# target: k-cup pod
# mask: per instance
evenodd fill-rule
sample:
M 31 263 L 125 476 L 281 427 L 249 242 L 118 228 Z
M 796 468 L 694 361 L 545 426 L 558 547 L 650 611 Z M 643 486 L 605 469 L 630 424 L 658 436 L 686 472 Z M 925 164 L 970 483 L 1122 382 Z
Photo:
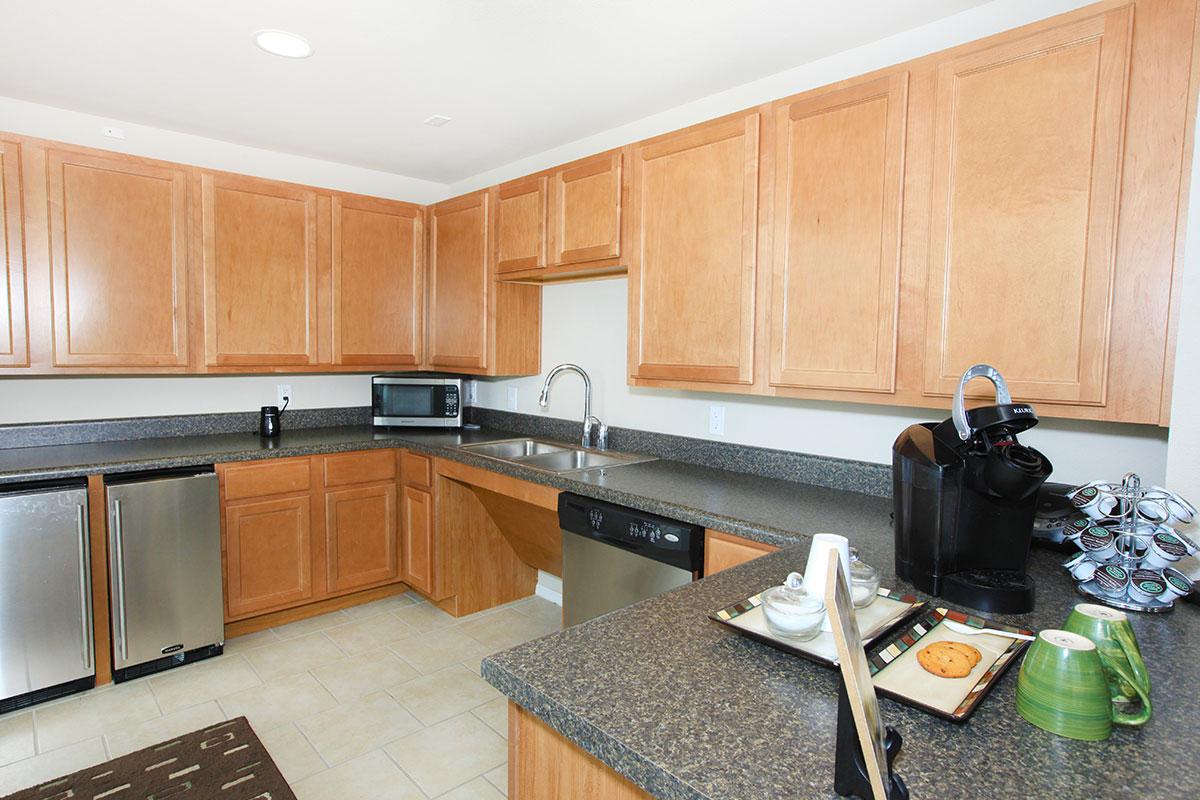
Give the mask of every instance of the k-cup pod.
M 1147 565 L 1159 569 L 1170 566 L 1188 554 L 1187 548 L 1184 544 L 1174 533 L 1157 532 L 1149 540 L 1148 549 L 1144 560 Z
M 1073 518 L 1064 524 L 1062 531 L 1063 539 L 1076 542 L 1082 532 L 1093 525 L 1094 521 L 1090 518 L 1084 515 L 1080 515 Z
M 1195 506 L 1177 494 L 1161 487 L 1153 486 L 1149 495 L 1161 500 L 1166 504 L 1170 514 L 1167 524 L 1190 523 L 1197 517 L 1197 510 Z
M 1129 583 L 1128 594 L 1131 599 L 1143 603 L 1156 602 L 1161 600 L 1166 590 L 1166 584 L 1160 573 L 1149 570 L 1136 570 Z
M 1104 564 L 1095 572 L 1094 580 L 1100 592 L 1112 598 L 1121 598 L 1125 596 L 1129 585 L 1129 574 L 1122 566 L 1111 564 Z
M 1200 550 L 1200 546 L 1188 535 L 1172 529 L 1168 529 L 1169 532 L 1181 541 L 1187 550 L 1188 556 L 1195 556 Z
M 1082 582 L 1091 580 L 1099 566 L 1097 563 L 1089 558 L 1087 553 L 1080 553 L 1063 564 L 1063 565 L 1075 579 Z
M 1103 562 L 1115 556 L 1117 552 L 1114 534 L 1108 529 L 1101 526 L 1093 525 L 1080 534 L 1077 544 L 1090 559 L 1097 562 Z
M 1179 570 L 1172 567 L 1166 567 L 1162 571 L 1165 586 L 1165 590 L 1161 599 L 1165 602 L 1169 602 L 1189 594 L 1194 590 L 1194 585 L 1190 578 Z

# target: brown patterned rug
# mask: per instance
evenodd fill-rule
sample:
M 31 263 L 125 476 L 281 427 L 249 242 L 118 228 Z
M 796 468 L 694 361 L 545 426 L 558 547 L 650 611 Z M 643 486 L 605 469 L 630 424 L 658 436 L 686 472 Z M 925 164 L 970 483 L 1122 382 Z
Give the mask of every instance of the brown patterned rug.
M 244 717 L 240 717 L 147 748 L 8 796 L 4 800 L 153 800 L 296 800 L 293 792 Z

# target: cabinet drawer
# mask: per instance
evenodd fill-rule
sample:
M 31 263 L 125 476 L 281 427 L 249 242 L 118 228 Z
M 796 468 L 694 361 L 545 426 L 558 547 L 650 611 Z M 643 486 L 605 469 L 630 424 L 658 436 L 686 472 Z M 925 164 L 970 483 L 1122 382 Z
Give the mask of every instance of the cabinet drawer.
M 432 461 L 428 457 L 404 451 L 401 456 L 401 470 L 403 483 L 429 488 L 432 484 Z
M 307 491 L 310 487 L 310 467 L 308 457 L 267 462 L 257 462 L 224 468 L 225 500 L 232 501 L 241 499 Z
M 389 480 L 394 480 L 396 476 L 396 466 L 394 450 L 375 450 L 326 456 L 323 461 L 324 467 L 324 487 L 331 487 Z

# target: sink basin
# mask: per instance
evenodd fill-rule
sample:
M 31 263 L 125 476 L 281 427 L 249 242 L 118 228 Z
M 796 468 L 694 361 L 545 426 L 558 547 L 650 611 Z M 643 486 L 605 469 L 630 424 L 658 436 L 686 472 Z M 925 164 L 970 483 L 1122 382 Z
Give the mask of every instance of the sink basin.
M 629 463 L 633 460 L 642 460 L 640 457 L 585 450 L 565 449 L 560 452 L 543 454 L 522 459 L 521 463 L 526 466 L 544 469 L 556 473 Z
M 612 467 L 654 460 L 653 457 L 607 451 L 602 451 L 526 438 L 505 440 L 460 446 L 459 450 L 557 474 L 603 467 Z
M 471 445 L 466 445 L 461 448 L 476 454 L 507 460 L 523 459 L 532 456 L 565 452 L 568 448 L 537 440 L 526 439 L 522 440 L 508 440 Z

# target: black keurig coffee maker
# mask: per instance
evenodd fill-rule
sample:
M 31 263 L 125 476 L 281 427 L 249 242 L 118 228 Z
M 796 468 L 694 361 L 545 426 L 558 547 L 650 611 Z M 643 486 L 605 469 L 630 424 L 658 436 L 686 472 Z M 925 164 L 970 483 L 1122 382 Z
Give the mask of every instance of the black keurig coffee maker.
M 1020 444 L 1016 435 L 1038 423 L 1031 405 L 1013 402 L 1003 378 L 995 368 L 981 364 L 966 370 L 955 393 L 951 418 L 942 422 L 911 425 L 896 440 L 893 450 L 894 511 L 897 574 L 925 592 L 973 609 L 998 613 L 1024 613 L 1034 608 L 1034 586 L 1025 572 L 1039 490 L 1053 467 L 1040 452 Z M 989 379 L 995 387 L 996 404 L 965 410 L 963 393 L 968 382 L 977 377 Z

